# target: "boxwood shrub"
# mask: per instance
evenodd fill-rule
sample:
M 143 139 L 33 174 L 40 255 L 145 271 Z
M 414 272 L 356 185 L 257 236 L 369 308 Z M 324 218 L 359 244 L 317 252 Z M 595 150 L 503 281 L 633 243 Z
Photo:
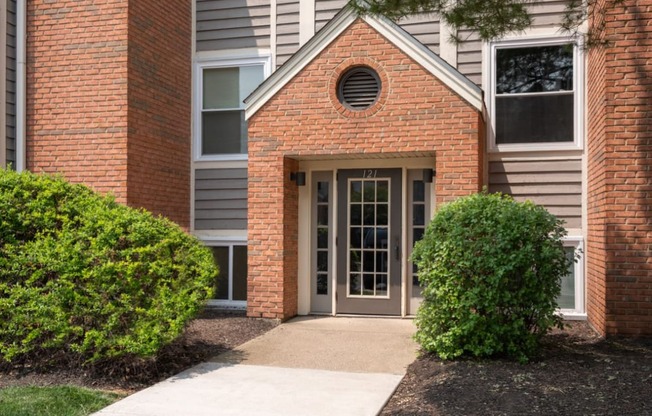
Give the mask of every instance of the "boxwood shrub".
M 133 209 L 116 203 L 113 198 L 98 195 L 85 186 L 68 184 L 63 178 L 0 170 L 0 362 L 8 363 L 35 354 L 56 353 L 91 362 L 101 359 L 127 356 L 142 357 L 152 356 L 163 346 L 175 339 L 212 293 L 212 286 L 217 270 L 210 251 L 172 222 L 139 209 Z
M 467 355 L 482 357 L 500 355 L 526 361 L 536 352 L 541 336 L 554 326 L 561 326 L 561 319 L 555 314 L 561 279 L 568 271 L 569 261 L 564 251 L 562 240 L 566 233 L 561 221 L 541 207 L 529 202 L 518 203 L 508 196 L 483 192 L 456 200 L 441 207 L 429 225 L 422 240 L 415 247 L 413 257 L 423 289 L 424 299 L 416 318 L 417 330 L 416 339 L 424 350 L 433 352 L 446 359 Z

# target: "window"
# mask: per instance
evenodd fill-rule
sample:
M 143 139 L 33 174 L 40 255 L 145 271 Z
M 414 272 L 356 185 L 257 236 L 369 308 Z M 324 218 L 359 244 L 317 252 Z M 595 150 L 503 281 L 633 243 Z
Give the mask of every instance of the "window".
M 582 237 L 568 237 L 564 240 L 564 244 L 568 258 L 577 260 L 569 267 L 567 275 L 562 278 L 561 287 L 561 293 L 557 300 L 560 311 L 566 318 L 581 317 L 585 316 L 584 303 L 584 285 Z
M 226 306 L 241 307 L 245 307 L 247 298 L 247 247 L 242 245 L 211 246 L 215 261 L 219 268 L 219 275 L 215 282 L 215 287 L 214 300 L 210 301 L 210 304 Z
M 579 102 L 581 95 L 578 90 L 581 84 L 580 76 L 582 67 L 579 63 L 577 46 L 573 43 L 563 42 L 533 42 L 527 44 L 521 41 L 495 44 L 492 50 L 493 63 L 491 84 L 493 135 L 492 149 L 519 150 L 514 148 L 520 147 L 524 150 L 537 149 L 558 149 L 579 148 L 580 139 L 579 127 L 581 119 L 578 115 L 580 108 Z
M 199 68 L 200 87 L 197 107 L 199 115 L 196 145 L 196 154 L 199 159 L 207 159 L 242 158 L 247 156 L 247 125 L 244 112 L 244 99 L 256 89 L 263 81 L 268 71 L 268 63 L 266 57 L 253 59 L 234 61 L 223 61 L 201 64 Z

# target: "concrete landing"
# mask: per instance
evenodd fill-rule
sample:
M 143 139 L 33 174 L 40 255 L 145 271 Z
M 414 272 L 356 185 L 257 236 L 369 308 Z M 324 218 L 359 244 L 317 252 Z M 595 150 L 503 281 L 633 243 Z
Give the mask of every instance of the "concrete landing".
M 303 415 L 374 416 L 381 410 L 400 382 L 408 365 L 416 358 L 417 346 L 411 339 L 415 329 L 411 320 L 367 318 L 300 317 L 276 327 L 268 333 L 206 363 L 201 364 L 122 400 L 98 412 L 97 416 L 260 415 L 298 416 Z
M 335 371 L 385 373 L 405 375 L 406 367 L 415 360 L 418 347 L 412 338 L 415 328 L 412 319 L 369 318 L 323 317 L 309 316 L 296 318 L 275 328 L 263 335 L 217 357 L 211 361 L 226 363 L 331 370 Z

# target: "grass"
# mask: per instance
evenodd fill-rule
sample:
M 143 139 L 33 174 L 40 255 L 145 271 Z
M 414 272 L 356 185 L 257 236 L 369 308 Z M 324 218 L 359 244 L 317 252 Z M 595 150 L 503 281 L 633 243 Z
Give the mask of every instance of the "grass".
M 116 394 L 69 386 L 41 387 L 27 386 L 29 387 L 8 387 L 0 390 L 0 415 L 7 416 L 85 416 L 102 409 L 122 397 Z

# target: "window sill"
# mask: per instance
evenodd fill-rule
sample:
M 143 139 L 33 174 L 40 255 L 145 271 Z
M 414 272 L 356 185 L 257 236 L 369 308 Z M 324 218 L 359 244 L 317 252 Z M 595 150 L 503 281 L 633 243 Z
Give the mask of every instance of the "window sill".
M 491 145 L 488 151 L 491 153 L 524 152 L 533 152 L 558 151 L 583 150 L 583 146 L 574 142 L 570 142 L 566 143 L 550 143 L 522 144 Z
M 206 304 L 208 307 L 224 309 L 225 310 L 245 310 L 247 305 L 247 301 L 233 301 L 223 300 L 209 299 Z
M 585 313 L 569 310 L 558 310 L 556 313 L 561 316 L 564 320 L 587 320 L 587 314 Z
M 248 161 L 248 154 L 224 154 L 222 155 L 209 155 L 199 156 L 194 159 L 195 162 L 203 162 L 236 161 Z

